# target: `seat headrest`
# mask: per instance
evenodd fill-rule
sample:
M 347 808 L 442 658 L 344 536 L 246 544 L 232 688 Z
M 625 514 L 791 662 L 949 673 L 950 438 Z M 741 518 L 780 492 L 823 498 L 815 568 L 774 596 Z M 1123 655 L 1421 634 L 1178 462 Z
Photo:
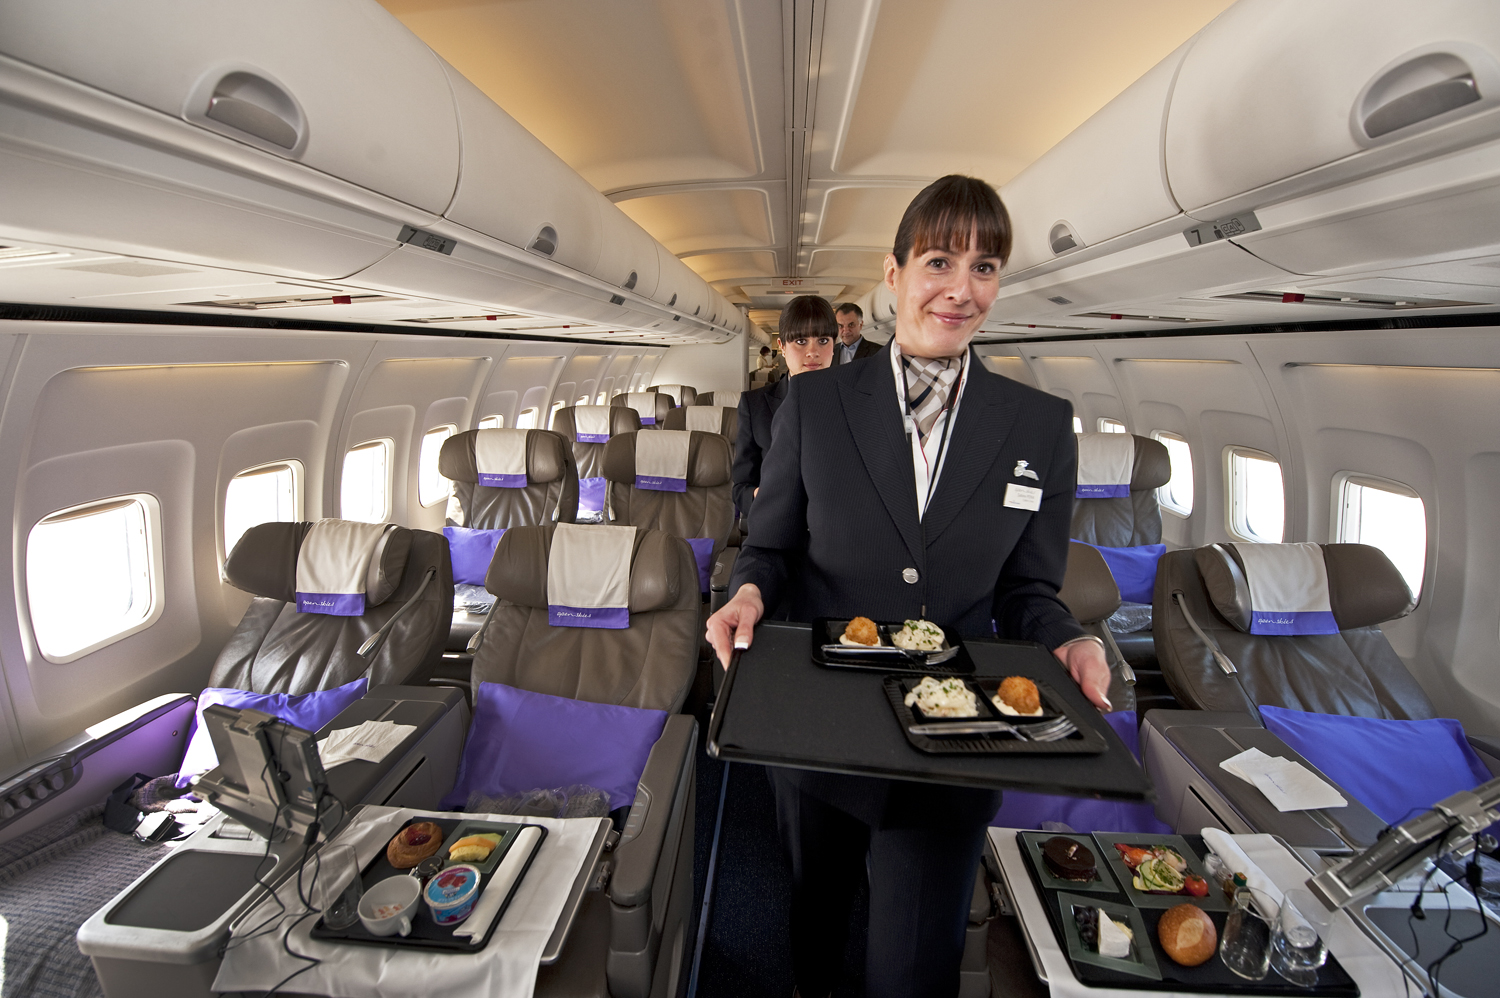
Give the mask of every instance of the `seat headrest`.
M 683 430 L 716 433 L 724 433 L 727 420 L 734 418 L 727 413 L 737 414 L 737 409 L 717 406 L 696 405 L 689 407 L 680 407 L 669 412 L 664 422 L 665 430 Z
M 654 391 L 650 391 L 615 395 L 611 401 L 611 406 L 624 406 L 635 410 L 643 427 L 658 425 L 664 421 L 667 414 L 674 406 L 671 396 Z
M 545 609 L 548 604 L 547 582 L 550 553 L 557 524 L 510 528 L 501 538 L 485 578 L 486 588 L 499 599 L 518 605 Z M 632 614 L 676 607 L 688 586 L 696 595 L 699 584 L 697 577 L 685 577 L 679 570 L 683 563 L 680 550 L 687 546 L 686 541 L 659 530 L 636 528 L 631 559 L 629 610 Z M 578 524 L 577 529 L 596 529 Z
M 640 430 L 639 417 L 632 408 L 617 406 L 576 406 L 561 409 L 554 415 L 551 429 L 574 443 L 605 443 L 608 437 L 620 433 Z M 599 436 L 602 426 L 605 439 L 601 440 L 592 438 Z
M 480 471 L 476 453 L 476 444 L 480 434 L 503 434 L 517 438 L 524 433 L 525 472 L 528 484 L 550 483 L 564 478 L 571 442 L 559 434 L 544 430 L 496 429 L 479 429 L 458 433 L 445 441 L 439 455 L 439 472 L 450 480 L 478 484 Z
M 1165 445 L 1155 439 L 1134 435 L 1134 457 L 1130 482 L 1130 491 L 1144 491 L 1164 487 L 1171 478 L 1170 456 Z
M 1094 546 L 1074 541 L 1069 544 L 1066 573 L 1059 597 L 1081 624 L 1091 624 L 1107 618 L 1119 608 L 1122 599 L 1117 584 L 1105 560 Z
M 727 438 L 719 434 L 694 431 L 689 433 L 689 441 L 686 486 L 691 487 L 713 487 L 729 483 L 732 464 L 732 449 Z M 636 447 L 637 433 L 623 433 L 612 438 L 606 446 L 603 459 L 603 477 L 612 482 L 635 485 L 636 476 Z
M 295 602 L 298 557 L 304 540 L 314 524 L 310 522 L 271 522 L 257 525 L 246 531 L 226 560 L 225 573 L 230 584 L 255 596 L 287 602 Z M 376 544 L 365 581 L 365 602 L 367 607 L 383 604 L 399 586 L 406 567 L 413 539 L 412 531 L 404 527 L 390 525 Z
M 694 387 L 680 384 L 663 384 L 650 387 L 648 391 L 661 393 L 669 395 L 678 407 L 696 405 L 697 393 Z
M 1196 550 L 1195 559 L 1212 603 L 1222 616 L 1237 629 L 1250 634 L 1291 636 L 1336 633 L 1342 625 L 1333 612 L 1330 581 L 1322 546 L 1311 543 L 1286 543 L 1282 544 L 1218 544 Z
M 1416 601 L 1400 572 L 1383 551 L 1370 545 L 1347 543 L 1332 543 L 1323 546 L 1333 613 L 1341 629 L 1351 629 L 1375 625 L 1405 616 L 1414 609 Z
M 742 395 L 742 391 L 732 390 L 717 390 L 713 392 L 699 393 L 696 404 L 703 405 L 737 408 Z

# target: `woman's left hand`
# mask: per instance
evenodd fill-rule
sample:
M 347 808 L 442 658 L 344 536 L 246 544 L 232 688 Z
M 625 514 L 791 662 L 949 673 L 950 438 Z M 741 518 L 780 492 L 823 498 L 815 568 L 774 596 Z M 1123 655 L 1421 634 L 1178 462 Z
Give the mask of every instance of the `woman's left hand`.
M 1107 696 L 1111 676 L 1103 647 L 1095 640 L 1078 640 L 1056 648 L 1053 652 L 1088 699 L 1103 711 L 1108 712 L 1114 710 Z

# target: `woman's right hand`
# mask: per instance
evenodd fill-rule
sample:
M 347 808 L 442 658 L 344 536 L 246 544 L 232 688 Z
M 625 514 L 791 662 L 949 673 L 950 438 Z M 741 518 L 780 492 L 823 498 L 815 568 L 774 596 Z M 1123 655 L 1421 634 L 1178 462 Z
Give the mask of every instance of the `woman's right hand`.
M 707 619 L 706 637 L 717 654 L 722 667 L 727 668 L 734 649 L 749 648 L 753 639 L 753 629 L 764 614 L 764 606 L 758 587 L 748 583 L 740 586 L 734 597 Z

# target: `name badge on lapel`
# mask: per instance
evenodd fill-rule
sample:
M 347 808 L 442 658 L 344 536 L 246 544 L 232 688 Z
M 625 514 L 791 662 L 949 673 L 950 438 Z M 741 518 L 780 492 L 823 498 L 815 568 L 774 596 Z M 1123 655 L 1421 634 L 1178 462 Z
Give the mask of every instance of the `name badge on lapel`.
M 1034 511 L 1039 511 L 1043 495 L 1043 489 L 1026 486 L 1015 483 L 1009 483 L 1006 489 L 1003 502 L 1005 507 Z

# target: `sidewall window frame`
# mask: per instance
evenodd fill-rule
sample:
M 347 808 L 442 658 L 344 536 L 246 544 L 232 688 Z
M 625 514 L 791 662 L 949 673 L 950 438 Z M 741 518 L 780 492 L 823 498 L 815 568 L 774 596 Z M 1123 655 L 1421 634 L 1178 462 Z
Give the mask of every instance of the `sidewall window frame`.
M 349 454 L 370 447 L 379 446 L 384 448 L 386 471 L 383 485 L 384 495 L 383 509 L 378 518 L 370 521 L 359 521 L 377 523 L 389 521 L 392 513 L 393 499 L 393 466 L 395 454 L 395 441 L 390 437 L 378 437 L 359 442 L 346 450 L 340 466 L 340 497 L 339 510 L 341 518 L 348 519 L 347 512 L 344 508 L 343 487 Z
M 224 494 L 220 498 L 220 517 L 219 542 L 223 547 L 220 565 L 221 580 L 228 581 L 225 572 L 228 558 L 232 550 L 226 534 L 228 523 L 228 496 L 231 485 L 236 480 L 260 473 L 273 471 L 285 467 L 293 473 L 293 516 L 291 521 L 279 522 L 297 522 L 305 519 L 305 467 L 300 459 L 288 458 L 263 463 L 245 468 L 235 473 L 225 484 Z
M 1344 536 L 1348 503 L 1348 487 L 1352 485 L 1386 492 L 1407 498 L 1416 499 L 1422 504 L 1424 537 L 1422 573 L 1417 588 L 1412 590 L 1413 599 L 1419 604 L 1428 578 L 1427 569 L 1431 559 L 1432 525 L 1427 522 L 1428 514 L 1427 503 L 1418 490 L 1404 483 L 1365 473 L 1345 470 L 1334 474 L 1332 481 L 1331 513 L 1329 538 L 1336 543 L 1371 543 L 1367 541 L 1346 540 Z
M 1270 461 L 1280 468 L 1281 463 L 1273 454 L 1247 446 L 1230 444 L 1223 449 L 1223 471 L 1225 486 L 1225 520 L 1226 530 L 1231 539 L 1248 543 L 1280 543 L 1286 540 L 1286 520 L 1285 473 L 1282 469 L 1282 499 L 1283 518 L 1282 537 L 1273 540 L 1252 536 L 1248 530 L 1241 530 L 1239 523 L 1241 509 L 1245 510 L 1245 518 L 1248 523 L 1247 497 L 1243 494 L 1245 482 L 1234 470 L 1235 457 Z
M 438 465 L 438 454 L 432 457 L 434 472 L 446 483 L 446 487 L 440 486 L 440 494 L 425 502 L 422 493 L 423 454 L 430 440 L 439 432 L 446 431 L 443 442 L 459 433 L 456 423 L 443 423 L 429 428 L 421 435 L 418 451 L 418 504 L 424 508 L 430 508 L 448 500 L 452 493 L 452 481 L 442 477 Z M 438 443 L 437 447 L 439 455 L 443 443 Z
M 1190 519 L 1194 507 L 1198 505 L 1198 489 L 1196 481 L 1196 462 L 1192 461 L 1191 444 L 1181 434 L 1171 431 L 1157 430 L 1150 433 L 1150 437 L 1166 446 L 1165 440 L 1170 440 L 1181 444 L 1188 448 L 1190 465 L 1188 478 L 1193 490 L 1192 504 L 1185 510 L 1171 503 L 1170 478 L 1167 484 L 1156 490 L 1158 504 L 1160 509 L 1182 519 Z M 1171 468 L 1172 478 L 1176 477 L 1177 469 L 1173 464 Z M 1168 448 L 1170 460 L 1171 450 Z

